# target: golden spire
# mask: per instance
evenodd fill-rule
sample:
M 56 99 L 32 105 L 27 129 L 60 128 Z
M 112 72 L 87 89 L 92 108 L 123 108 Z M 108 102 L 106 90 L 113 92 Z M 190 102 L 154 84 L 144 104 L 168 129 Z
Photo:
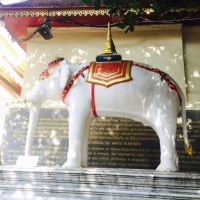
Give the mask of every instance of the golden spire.
M 108 54 L 117 54 L 114 43 L 113 42 L 111 32 L 110 24 L 108 21 L 108 32 L 106 42 L 104 46 L 103 51 L 101 55 Z

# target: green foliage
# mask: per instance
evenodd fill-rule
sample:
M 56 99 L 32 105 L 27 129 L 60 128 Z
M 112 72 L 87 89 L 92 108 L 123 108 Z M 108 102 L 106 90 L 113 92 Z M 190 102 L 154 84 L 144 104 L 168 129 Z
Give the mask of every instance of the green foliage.
M 199 17 L 200 9 L 200 0 L 82 0 L 82 2 L 89 5 L 93 5 L 95 9 L 99 9 L 101 6 L 105 6 L 109 11 L 110 16 L 117 22 L 119 22 L 118 27 L 125 30 L 125 32 L 134 31 L 134 27 L 145 17 L 145 20 L 153 20 L 153 22 L 158 22 L 161 20 L 174 20 L 174 21 L 182 19 L 191 18 L 195 18 Z M 150 16 L 149 14 L 150 11 Z

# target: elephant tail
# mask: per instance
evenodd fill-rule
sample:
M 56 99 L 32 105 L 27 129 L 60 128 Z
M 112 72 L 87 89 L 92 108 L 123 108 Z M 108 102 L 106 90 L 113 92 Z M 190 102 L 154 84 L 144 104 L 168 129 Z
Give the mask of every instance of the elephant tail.
M 181 105 L 182 121 L 183 130 L 184 144 L 185 151 L 191 156 L 193 153 L 192 145 L 191 144 L 188 139 L 187 126 L 186 114 L 185 103 L 185 98 L 180 88 L 179 87 L 179 91 L 181 91 L 181 95 L 182 101 Z
M 174 86 L 175 86 L 177 90 L 177 94 L 179 98 L 181 107 L 182 121 L 183 132 L 184 142 L 184 147 L 186 152 L 190 155 L 194 154 L 193 153 L 192 145 L 191 144 L 188 139 L 187 126 L 186 114 L 185 103 L 185 97 L 181 89 L 178 84 L 174 81 L 172 77 L 170 77 L 170 82 L 171 80 Z

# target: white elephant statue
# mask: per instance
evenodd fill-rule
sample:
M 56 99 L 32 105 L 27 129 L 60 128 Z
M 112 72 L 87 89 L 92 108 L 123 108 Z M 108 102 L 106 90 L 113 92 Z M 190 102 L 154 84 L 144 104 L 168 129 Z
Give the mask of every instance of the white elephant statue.
M 95 115 L 107 117 L 116 117 L 129 118 L 141 122 L 145 125 L 151 126 L 158 135 L 160 143 L 160 163 L 156 170 L 163 171 L 179 171 L 178 160 L 175 144 L 177 123 L 177 116 L 180 106 L 182 111 L 183 134 L 185 146 L 190 149 L 188 140 L 186 123 L 185 100 L 183 93 L 177 84 L 167 74 L 161 73 L 154 73 L 158 70 L 144 64 L 144 69 L 137 63 L 133 63 L 131 69 L 131 74 L 132 80 L 113 85 L 109 87 L 105 87 L 101 85 L 95 85 L 95 90 L 91 92 L 91 83 L 86 82 L 88 75 L 88 70 L 86 67 L 91 63 L 77 64 L 73 64 L 64 59 L 54 67 L 45 73 L 47 75 L 43 80 L 41 75 L 39 83 L 35 86 L 30 95 L 25 101 L 30 104 L 30 116 L 25 151 L 26 156 L 31 155 L 31 149 L 34 136 L 36 129 L 41 103 L 49 99 L 54 100 L 62 100 L 63 91 L 66 86 L 71 87 L 64 99 L 64 103 L 69 107 L 69 144 L 67 156 L 67 160 L 62 167 L 70 168 L 87 167 L 88 153 L 88 140 L 90 127 Z M 93 111 L 91 100 L 95 95 L 95 108 L 96 114 Z M 176 88 L 169 87 L 170 83 Z M 22 99 L 18 101 L 24 103 Z M 78 71 L 84 67 L 84 70 Z M 164 74 L 165 79 L 162 78 Z

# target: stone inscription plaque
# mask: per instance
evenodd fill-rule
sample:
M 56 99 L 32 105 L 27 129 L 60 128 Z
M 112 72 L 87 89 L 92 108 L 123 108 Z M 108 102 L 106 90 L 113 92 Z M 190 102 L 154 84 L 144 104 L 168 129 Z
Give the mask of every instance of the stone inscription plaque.
M 141 123 L 128 119 L 120 118 L 96 118 L 93 123 L 90 129 L 88 160 L 89 167 L 101 167 L 124 168 L 151 169 L 155 169 L 158 165 L 160 161 L 160 150 L 158 138 L 156 134 L 152 128 L 143 126 Z M 41 109 L 40 117 L 37 128 L 36 134 L 34 139 L 32 155 L 39 156 L 39 160 L 38 165 L 45 165 L 52 166 L 61 165 L 67 160 L 68 140 L 68 114 L 67 109 Z M 15 165 L 19 155 L 24 155 L 25 143 L 29 117 L 29 110 L 23 108 L 19 109 L 13 108 L 7 115 L 5 127 L 6 129 L 6 133 L 4 137 L 4 145 L 2 155 L 2 161 L 3 165 Z M 194 153 L 191 158 L 185 151 L 183 146 L 182 127 L 178 123 L 177 132 L 177 137 L 176 144 L 179 157 L 180 171 L 191 171 L 200 172 L 200 111 L 189 110 L 191 111 L 187 111 L 188 131 L 189 138 L 193 146 Z M 178 119 L 181 118 L 179 114 Z
M 33 143 L 32 156 L 39 156 L 39 160 L 38 165 L 47 165 L 51 166 L 62 165 L 67 158 L 68 140 L 68 113 L 66 109 L 41 109 L 40 116 Z M 28 126 L 29 116 L 29 109 L 19 108 L 21 109 L 12 108 L 9 112 L 6 117 L 5 127 L 6 131 L 4 138 L 2 157 L 2 161 L 3 165 L 16 164 L 17 159 L 19 155 L 24 155 L 26 138 Z

